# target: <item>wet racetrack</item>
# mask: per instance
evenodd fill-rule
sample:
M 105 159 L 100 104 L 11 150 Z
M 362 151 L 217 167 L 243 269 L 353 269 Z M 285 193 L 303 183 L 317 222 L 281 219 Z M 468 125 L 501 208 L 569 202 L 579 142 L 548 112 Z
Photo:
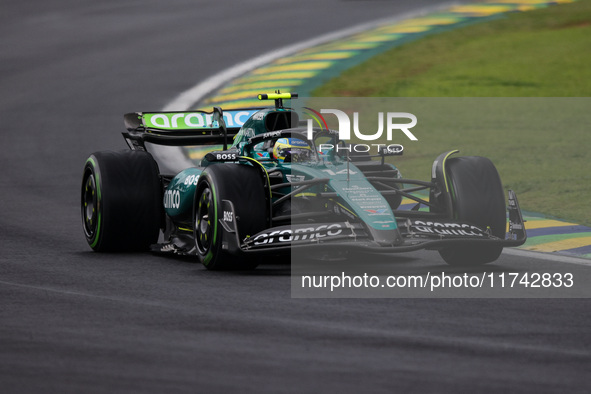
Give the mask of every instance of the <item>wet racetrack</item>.
M 95 150 L 126 148 L 121 135 L 124 112 L 161 109 L 182 91 L 222 69 L 276 48 L 359 23 L 415 10 L 434 3 L 429 1 L 257 1 L 248 6 L 237 0 L 199 5 L 195 2 L 119 1 L 87 2 L 56 0 L 49 2 L 5 2 L 0 18 L 0 104 L 2 127 L 0 165 L 0 383 L 3 392 L 300 392 L 585 392 L 589 390 L 591 302 L 584 299 L 292 299 L 290 293 L 290 266 L 286 264 L 263 266 L 250 273 L 210 272 L 190 261 L 143 254 L 94 254 L 84 241 L 79 212 L 79 190 L 84 159 Z M 392 272 L 442 268 L 443 263 L 435 252 L 420 252 L 392 257 Z M 505 254 L 494 267 L 519 271 L 535 265 L 551 271 L 559 263 Z M 589 268 L 573 265 L 573 271 Z

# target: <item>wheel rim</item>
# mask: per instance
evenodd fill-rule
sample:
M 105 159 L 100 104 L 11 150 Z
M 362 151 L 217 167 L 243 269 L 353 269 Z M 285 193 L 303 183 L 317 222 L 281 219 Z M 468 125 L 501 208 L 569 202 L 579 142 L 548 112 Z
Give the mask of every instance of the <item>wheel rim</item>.
M 214 204 L 211 191 L 209 188 L 205 188 L 202 193 L 198 203 L 196 215 L 195 236 L 197 248 L 200 253 L 204 255 L 208 252 L 213 242 L 214 228 L 212 221 L 214 217 Z
M 91 171 L 88 171 L 83 185 L 82 196 L 82 214 L 85 233 L 88 238 L 92 238 L 96 233 L 98 223 L 97 219 L 98 213 L 98 196 L 96 183 L 94 175 Z

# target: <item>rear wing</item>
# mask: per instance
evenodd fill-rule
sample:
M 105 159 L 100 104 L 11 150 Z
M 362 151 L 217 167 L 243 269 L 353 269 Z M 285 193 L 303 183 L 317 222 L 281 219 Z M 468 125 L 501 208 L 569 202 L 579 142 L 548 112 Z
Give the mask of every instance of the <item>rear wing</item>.
M 212 112 L 199 111 L 183 112 L 136 112 L 124 114 L 124 121 L 127 131 L 122 133 L 131 150 L 145 150 L 145 142 L 161 145 L 176 146 L 218 144 L 224 144 L 224 149 L 227 149 L 227 144 L 238 132 L 242 126 L 251 116 L 262 108 L 248 108 L 225 111 L 216 106 Z

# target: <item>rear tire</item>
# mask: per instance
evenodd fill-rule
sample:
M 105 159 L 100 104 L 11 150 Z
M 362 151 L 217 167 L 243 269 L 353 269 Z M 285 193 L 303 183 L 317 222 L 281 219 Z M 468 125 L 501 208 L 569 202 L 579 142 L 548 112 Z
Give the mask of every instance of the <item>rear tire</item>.
M 506 211 L 503 187 L 498 173 L 493 163 L 487 158 L 474 156 L 449 159 L 446 164 L 446 172 L 451 190 L 454 219 L 472 224 L 484 229 L 490 228 L 493 235 L 504 240 L 506 229 Z M 502 246 L 494 245 L 460 245 L 442 249 L 438 252 L 448 264 L 463 266 L 485 264 L 496 260 L 502 252 Z
M 195 243 L 198 256 L 205 267 L 211 270 L 247 270 L 256 268 L 260 261 L 259 257 L 232 254 L 222 246 L 230 240 L 224 239 L 227 234 L 218 222 L 223 214 L 222 205 L 222 200 L 230 200 L 234 206 L 239 237 L 251 236 L 267 228 L 267 203 L 262 175 L 258 169 L 250 166 L 239 164 L 221 163 L 208 166 L 201 175 L 196 190 L 194 205 L 193 223 Z
M 84 167 L 81 192 L 81 210 L 84 233 L 89 246 L 97 252 L 126 252 L 146 250 L 150 245 L 157 242 L 163 216 L 162 199 L 162 190 L 159 174 L 158 165 L 149 153 L 140 151 L 126 151 L 120 152 L 104 151 L 92 154 L 87 160 Z

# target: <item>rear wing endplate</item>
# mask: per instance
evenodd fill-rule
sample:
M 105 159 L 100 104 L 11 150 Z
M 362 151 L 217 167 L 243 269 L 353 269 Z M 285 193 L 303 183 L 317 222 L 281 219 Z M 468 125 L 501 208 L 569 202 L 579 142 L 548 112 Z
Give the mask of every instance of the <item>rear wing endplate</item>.
M 248 108 L 225 111 L 216 106 L 212 112 L 199 111 L 183 112 L 136 112 L 124 114 L 124 121 L 127 131 L 122 133 L 131 150 L 145 150 L 145 142 L 161 145 L 178 146 L 216 144 L 224 144 L 224 150 L 227 149 L 227 144 L 238 132 L 243 125 L 251 116 L 262 108 Z

